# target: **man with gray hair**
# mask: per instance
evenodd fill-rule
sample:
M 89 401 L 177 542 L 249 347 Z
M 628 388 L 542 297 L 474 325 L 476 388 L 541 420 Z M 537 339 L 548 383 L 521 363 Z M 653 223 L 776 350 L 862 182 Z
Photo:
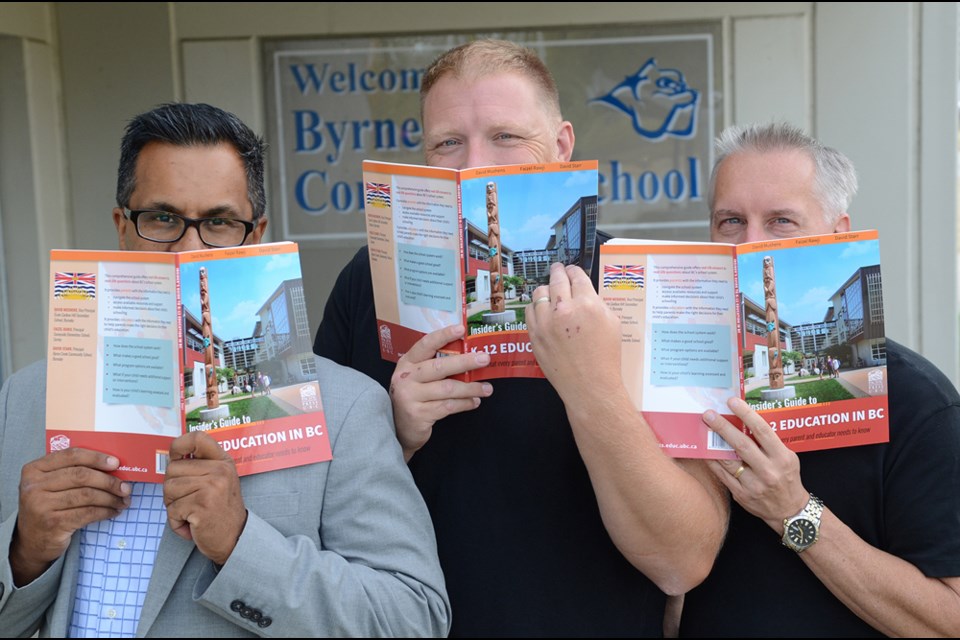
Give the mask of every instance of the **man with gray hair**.
M 704 422 L 735 448 L 741 460 L 710 462 L 711 469 L 730 491 L 734 501 L 727 538 L 708 579 L 685 596 L 680 627 L 680 636 L 795 637 L 896 636 L 960 636 L 960 396 L 949 380 L 926 359 L 890 339 L 886 340 L 890 439 L 888 443 L 800 453 L 791 452 L 767 423 L 742 400 L 732 399 L 728 405 L 752 432 L 752 439 L 711 410 L 704 414 Z M 735 243 L 846 231 L 851 227 L 847 208 L 858 186 L 851 160 L 787 124 L 729 127 L 717 140 L 718 157 L 710 179 L 711 240 Z
M 711 237 L 712 241 L 738 244 L 772 238 L 842 232 L 850 230 L 850 221 L 847 210 L 858 188 L 857 176 L 852 162 L 839 151 L 823 145 L 792 126 L 779 124 L 765 126 L 729 127 L 715 140 L 716 157 L 708 188 L 708 203 L 711 213 Z M 783 180 L 783 187 L 776 190 L 762 188 L 761 180 Z M 727 203 L 732 200 L 740 206 L 730 209 Z M 800 168 L 808 170 L 808 174 L 797 173 Z M 746 216 L 745 211 L 755 212 L 754 216 Z M 723 196 L 718 203 L 718 192 Z M 772 200 L 775 206 L 765 201 Z

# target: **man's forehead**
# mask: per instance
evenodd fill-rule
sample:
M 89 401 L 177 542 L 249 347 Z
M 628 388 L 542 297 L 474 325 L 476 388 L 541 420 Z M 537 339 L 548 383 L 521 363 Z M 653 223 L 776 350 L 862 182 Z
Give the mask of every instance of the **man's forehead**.
M 745 150 L 733 154 L 723 159 L 716 174 L 715 193 L 717 199 L 731 195 L 747 197 L 751 199 L 768 201 L 780 198 L 791 198 L 813 196 L 816 189 L 816 174 L 813 160 L 807 155 L 797 150 Z
M 423 110 L 424 126 L 428 125 L 432 112 L 455 108 L 477 108 L 489 104 L 499 104 L 505 106 L 518 106 L 528 98 L 534 102 L 538 108 L 538 117 L 548 116 L 550 111 L 542 91 L 538 84 L 530 77 L 517 71 L 507 70 L 482 73 L 453 74 L 449 73 L 441 77 L 423 99 Z M 528 113 L 513 113 L 514 118 L 521 118 Z
M 236 201 L 234 208 L 247 206 L 248 201 L 246 168 L 234 145 L 226 142 L 213 144 L 183 145 L 154 141 L 143 146 L 136 160 L 134 188 L 131 196 L 138 206 L 145 206 L 148 201 L 154 206 L 162 202 L 174 210 L 192 207 L 203 201 L 205 209 Z
M 753 177 L 757 179 L 771 180 L 777 178 L 784 179 L 788 178 L 797 181 L 812 178 L 815 172 L 815 165 L 813 159 L 803 150 L 791 148 L 777 148 L 767 149 L 747 148 L 735 152 L 723 159 L 719 168 L 720 173 L 748 172 Z

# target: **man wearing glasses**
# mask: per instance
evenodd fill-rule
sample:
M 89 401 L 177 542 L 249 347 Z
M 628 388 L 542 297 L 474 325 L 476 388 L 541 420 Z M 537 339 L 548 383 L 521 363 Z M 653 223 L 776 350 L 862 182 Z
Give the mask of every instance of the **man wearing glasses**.
M 0 629 L 5 636 L 101 637 L 378 636 L 445 636 L 449 629 L 449 607 L 429 515 L 401 456 L 386 392 L 368 377 L 320 358 L 317 368 L 334 460 L 238 478 L 232 459 L 204 432 L 193 432 L 173 440 L 164 484 L 122 482 L 110 473 L 123 462 L 93 450 L 71 449 L 44 455 L 46 363 L 36 363 L 12 376 L 0 392 L 0 550 Z M 234 115 L 208 105 L 166 104 L 131 120 L 122 143 L 114 221 L 122 250 L 180 251 L 258 243 L 266 229 L 262 141 Z
M 260 161 L 249 161 L 257 142 L 239 134 L 237 143 L 221 141 L 214 131 L 197 128 L 197 143 L 188 145 L 156 139 L 156 124 L 145 116 L 131 121 L 122 145 L 117 190 L 117 207 L 113 209 L 113 217 L 119 236 L 120 248 L 124 250 L 181 251 L 259 243 L 266 227 L 262 148 L 255 149 Z

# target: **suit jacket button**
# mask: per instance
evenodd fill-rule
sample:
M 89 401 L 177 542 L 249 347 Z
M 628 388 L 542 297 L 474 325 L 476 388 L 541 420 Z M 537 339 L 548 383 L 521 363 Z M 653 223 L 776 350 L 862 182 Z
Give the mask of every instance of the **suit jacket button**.
M 245 604 L 242 600 L 233 600 L 230 605 L 230 609 L 235 612 L 240 612 L 244 608 Z
M 272 623 L 272 618 L 268 617 L 264 617 L 257 622 L 257 623 L 261 628 L 265 628 L 271 625 Z
M 252 616 L 254 610 L 250 607 L 245 606 L 241 611 L 240 613 L 241 617 L 248 619 Z
M 251 620 L 258 622 L 263 618 L 263 614 L 260 610 L 254 609 L 252 614 L 251 616 Z

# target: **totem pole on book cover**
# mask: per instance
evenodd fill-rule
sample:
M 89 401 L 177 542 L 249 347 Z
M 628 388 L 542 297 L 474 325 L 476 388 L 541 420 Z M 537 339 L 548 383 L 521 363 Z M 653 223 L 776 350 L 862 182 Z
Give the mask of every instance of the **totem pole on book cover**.
M 203 343 L 206 380 L 206 404 L 208 409 L 215 409 L 219 407 L 219 396 L 211 317 L 207 272 L 205 267 L 201 267 L 199 271 Z
M 493 182 L 489 182 L 486 187 L 486 203 L 488 227 L 488 242 L 490 261 L 491 295 L 491 312 L 500 313 L 505 310 L 505 303 L 503 287 L 499 214 L 497 192 L 497 185 Z
M 782 389 L 784 386 L 782 356 L 780 349 L 779 324 L 778 317 L 774 265 L 772 257 L 766 255 L 763 259 L 763 284 L 765 300 L 769 371 L 770 389 Z

